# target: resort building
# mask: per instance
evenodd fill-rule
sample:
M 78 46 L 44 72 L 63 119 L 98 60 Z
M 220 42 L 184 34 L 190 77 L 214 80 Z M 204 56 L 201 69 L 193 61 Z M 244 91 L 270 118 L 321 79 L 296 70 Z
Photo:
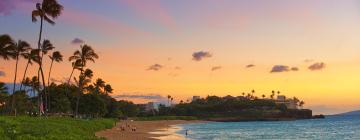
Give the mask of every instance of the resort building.
M 196 101 L 196 100 L 200 99 L 200 96 L 193 96 L 192 101 Z
M 288 109 L 297 109 L 298 106 L 297 105 L 296 101 L 293 99 L 286 99 L 286 96 L 282 95 L 278 95 L 276 100 L 275 101 L 276 104 L 285 104 Z
M 155 103 L 153 102 L 148 102 L 145 107 L 145 110 L 149 112 L 149 111 L 156 110 L 157 110 L 157 107 Z

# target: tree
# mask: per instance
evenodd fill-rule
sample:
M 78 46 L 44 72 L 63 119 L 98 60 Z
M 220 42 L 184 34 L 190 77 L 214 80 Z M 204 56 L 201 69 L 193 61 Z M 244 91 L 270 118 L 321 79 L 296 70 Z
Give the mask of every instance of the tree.
M 0 57 L 1 57 L 5 60 L 9 60 L 10 58 L 15 59 L 14 47 L 14 43 L 15 44 L 13 40 L 9 35 L 5 34 L 4 35 L 0 35 Z
M 106 94 L 108 94 L 113 92 L 113 90 L 110 84 L 106 84 L 104 88 L 105 95 Z
M 304 101 L 300 101 L 299 105 L 300 107 L 301 109 L 305 103 Z
M 25 70 L 23 76 L 22 81 L 26 80 L 25 79 L 29 64 L 32 65 L 34 61 L 35 62 L 38 63 L 40 62 L 39 51 L 41 50 L 37 49 L 31 49 L 31 51 L 27 53 L 24 53 L 24 58 L 27 59 L 27 62 Z M 20 90 L 22 90 L 22 88 L 23 82 L 21 82 L 20 86 Z
M 63 61 L 63 57 L 61 53 L 58 51 L 54 51 L 56 52 L 53 52 L 51 56 L 48 57 L 51 59 L 50 69 L 49 67 L 48 82 L 48 86 L 50 85 L 50 81 L 51 73 L 54 60 L 55 62 L 59 62 Z
M 83 71 L 83 68 L 86 67 L 87 61 L 91 61 L 95 63 L 95 59 L 98 59 L 98 56 L 92 48 L 92 47 L 85 44 L 80 46 L 80 50 L 76 50 L 73 54 L 73 56 L 70 56 L 68 60 L 72 62 L 73 69 L 71 75 L 70 75 L 68 83 L 69 83 L 73 73 L 75 69 L 77 69 L 81 71 Z
M 31 49 L 29 44 L 27 42 L 19 40 L 18 42 L 14 44 L 14 50 L 16 62 L 15 67 L 15 72 L 14 76 L 13 89 L 12 93 L 14 94 L 16 90 L 15 87 L 16 89 L 16 85 L 17 73 L 19 57 L 22 56 L 24 57 L 26 53 L 27 52 Z M 16 101 L 14 100 L 16 100 L 15 96 L 11 96 L 14 98 L 12 98 L 11 113 L 14 111 L 14 106 Z
M 104 81 L 100 78 L 98 78 L 94 84 L 95 88 L 95 91 L 97 94 L 101 93 L 103 89 L 104 89 L 106 84 L 105 81 Z
M 262 97 L 264 100 L 266 96 L 263 94 Z
M 42 66 L 42 60 L 42 56 L 46 50 L 44 50 L 47 42 L 44 41 L 42 45 L 41 42 L 42 38 L 43 22 L 44 20 L 52 25 L 54 25 L 55 24 L 54 19 L 55 19 L 60 16 L 61 13 L 63 9 L 63 6 L 59 4 L 56 0 L 43 0 L 42 3 L 37 3 L 36 5 L 36 9 L 32 11 L 32 20 L 33 22 L 37 22 L 38 18 L 37 20 L 38 16 L 40 19 L 40 27 L 38 43 L 38 49 L 41 49 L 42 55 L 39 55 L 41 58 L 39 65 L 39 72 L 41 73 L 44 91 L 45 96 L 46 94 L 46 86 L 44 74 Z
M 87 62 L 90 61 L 95 62 L 95 59 L 98 59 L 98 56 L 92 48 L 92 47 L 85 44 L 80 46 L 80 50 L 76 50 L 73 54 L 74 55 L 69 57 L 69 61 L 73 62 L 73 65 L 74 63 L 76 67 L 73 66 L 73 71 L 75 67 L 76 68 L 80 70 L 80 75 L 84 74 L 83 73 L 83 68 L 86 67 Z M 78 111 L 78 106 L 80 98 L 80 93 L 79 96 L 77 100 L 76 107 L 75 115 L 77 115 Z M 80 86 L 79 89 L 81 88 Z
M 50 82 L 51 72 L 54 60 L 55 62 L 59 62 L 63 61 L 63 57 L 61 53 L 58 51 L 54 51 L 56 52 L 53 52 L 51 56 L 48 57 L 51 59 L 50 69 L 49 67 L 48 82 L 48 86 L 50 86 Z M 48 103 L 46 104 L 48 109 L 50 110 L 50 104 Z M 50 101 L 51 98 L 49 97 L 51 96 L 49 93 L 48 98 L 49 103 Z
M 171 95 L 169 95 L 167 96 L 168 100 L 168 104 L 170 107 L 170 103 Z
M 83 94 L 85 90 L 84 90 L 87 86 L 90 82 L 91 84 L 91 79 L 93 75 L 93 72 L 89 69 L 87 69 L 79 75 L 79 79 L 77 81 L 76 77 L 75 80 L 78 85 L 77 84 L 78 88 L 78 92 L 76 102 L 75 111 L 75 115 L 78 116 L 78 114 L 80 98 Z

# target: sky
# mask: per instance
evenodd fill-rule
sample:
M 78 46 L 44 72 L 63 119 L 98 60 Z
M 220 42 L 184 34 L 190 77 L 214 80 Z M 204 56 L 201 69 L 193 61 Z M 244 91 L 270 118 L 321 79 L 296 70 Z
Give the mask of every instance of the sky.
M 305 101 L 305 108 L 312 108 L 315 114 L 321 113 L 332 114 L 360 109 L 360 38 L 360 2 L 355 0 L 251 0 L 102 0 L 57 0 L 65 7 L 62 15 L 56 19 L 56 25 L 44 24 L 44 37 L 52 42 L 58 50 L 62 52 L 66 58 L 64 62 L 54 64 L 52 75 L 53 81 L 61 81 L 69 77 L 72 69 L 71 63 L 66 60 L 82 44 L 87 44 L 93 47 L 100 57 L 95 63 L 89 63 L 87 67 L 94 71 L 95 78 L 99 77 L 112 85 L 114 89 L 113 96 L 119 99 L 128 99 L 138 103 L 154 100 L 164 100 L 164 96 L 171 95 L 177 101 L 190 99 L 194 95 L 205 97 L 209 95 L 226 96 L 226 95 L 239 96 L 243 92 L 248 93 L 254 89 L 258 97 L 264 94 L 269 96 L 272 90 L 279 91 L 288 97 L 297 97 Z M 25 40 L 35 47 L 38 37 L 39 23 L 31 23 L 31 12 L 38 0 L 0 0 L 0 34 L 8 34 L 17 40 Z M 15 62 L 0 60 L 0 81 L 9 83 L 13 81 L 14 69 Z M 18 75 L 22 75 L 26 60 L 20 60 Z M 35 73 L 37 66 L 30 66 L 30 75 Z M 49 60 L 46 60 L 45 67 L 49 67 Z

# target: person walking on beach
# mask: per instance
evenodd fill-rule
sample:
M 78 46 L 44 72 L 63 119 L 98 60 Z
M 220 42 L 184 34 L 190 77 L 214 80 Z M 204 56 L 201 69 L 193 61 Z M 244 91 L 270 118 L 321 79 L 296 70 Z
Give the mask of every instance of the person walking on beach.
M 187 138 L 188 135 L 188 131 L 190 130 L 186 129 L 185 134 Z

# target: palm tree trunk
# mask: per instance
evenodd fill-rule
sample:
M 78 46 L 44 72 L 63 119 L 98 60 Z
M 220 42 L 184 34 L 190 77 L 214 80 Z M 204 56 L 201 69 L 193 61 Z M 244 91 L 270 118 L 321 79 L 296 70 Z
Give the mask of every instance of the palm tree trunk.
M 79 89 L 77 97 L 76 106 L 75 112 L 75 116 L 78 117 L 78 115 L 79 103 L 82 90 L 82 83 L 80 77 L 79 79 Z M 84 73 L 81 71 L 80 75 L 81 75 Z
M 15 95 L 15 89 L 16 83 L 17 73 L 18 63 L 19 57 L 17 54 L 16 59 L 15 73 L 13 85 L 12 98 L 12 102 L 10 115 L 14 110 L 15 108 L 15 98 L 16 100 Z M 16 112 L 15 115 L 16 117 Z
M 75 69 L 75 66 L 72 70 L 72 71 L 67 83 L 70 84 L 71 78 Z
M 51 64 L 49 69 L 48 80 L 48 87 L 50 87 L 50 77 L 53 64 L 53 60 L 54 61 L 52 58 Z M 50 110 L 50 92 L 48 95 L 48 99 L 47 102 L 48 100 L 47 107 L 49 112 Z
M 30 61 L 28 61 L 28 62 L 25 69 L 24 73 L 23 78 L 20 85 L 20 90 L 22 90 L 23 81 L 25 80 L 26 75 L 28 67 L 30 63 Z
M 42 67 L 42 56 L 39 64 L 39 70 L 40 72 L 43 85 L 43 93 L 45 96 L 47 92 L 46 91 L 46 86 L 44 74 Z M 38 43 L 38 49 L 41 49 L 41 41 L 42 37 L 43 21 L 44 17 L 41 16 L 40 29 Z M 40 78 L 39 79 L 40 81 Z

